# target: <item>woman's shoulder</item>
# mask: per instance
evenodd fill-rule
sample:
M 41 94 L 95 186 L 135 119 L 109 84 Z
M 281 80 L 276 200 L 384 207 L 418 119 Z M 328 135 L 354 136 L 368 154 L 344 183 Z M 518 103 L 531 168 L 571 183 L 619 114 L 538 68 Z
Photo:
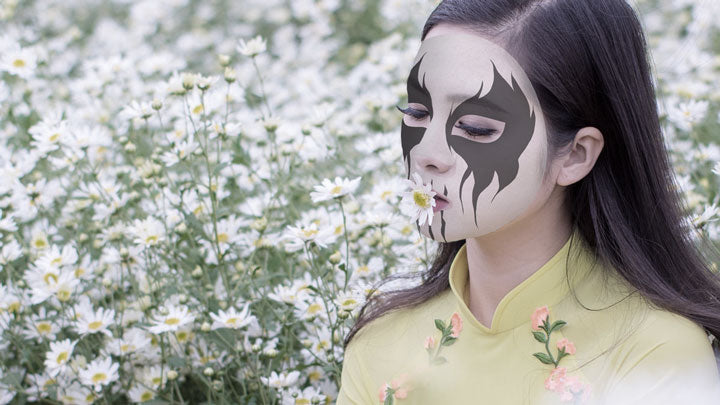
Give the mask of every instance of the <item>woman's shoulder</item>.
M 362 327 L 351 340 L 350 345 L 362 346 L 364 350 L 376 350 L 387 351 L 393 346 L 402 346 L 403 342 L 418 337 L 418 326 L 429 318 L 446 318 L 446 312 L 453 310 L 452 292 L 449 288 L 421 303 L 406 307 L 391 309 L 380 316 L 372 320 Z

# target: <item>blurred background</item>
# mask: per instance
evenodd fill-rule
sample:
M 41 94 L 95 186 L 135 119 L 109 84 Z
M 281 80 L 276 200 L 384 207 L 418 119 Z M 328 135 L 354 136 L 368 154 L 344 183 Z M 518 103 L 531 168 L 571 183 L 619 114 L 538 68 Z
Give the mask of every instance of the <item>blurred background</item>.
M 51 403 L 334 403 L 338 390 L 343 353 L 342 340 L 375 282 L 391 274 L 412 274 L 427 267 L 435 248 L 397 208 L 405 187 L 399 133 L 401 115 L 394 106 L 405 103 L 405 83 L 425 19 L 438 2 L 414 0 L 191 0 L 103 1 L 1 0 L 0 5 L 0 169 L 0 404 L 42 400 Z M 720 3 L 715 0 L 633 0 L 648 35 L 666 141 L 689 209 L 687 217 L 701 233 L 718 243 L 718 191 L 720 171 L 719 74 L 720 64 Z M 410 277 L 382 288 L 409 286 L 421 281 Z

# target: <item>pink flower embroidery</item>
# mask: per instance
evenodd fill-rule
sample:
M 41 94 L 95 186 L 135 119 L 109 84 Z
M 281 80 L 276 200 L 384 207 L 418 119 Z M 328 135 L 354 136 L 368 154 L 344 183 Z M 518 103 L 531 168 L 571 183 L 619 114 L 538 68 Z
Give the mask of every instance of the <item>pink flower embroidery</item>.
M 548 306 L 542 306 L 544 307 L 537 308 L 531 317 L 532 325 L 532 330 L 540 330 L 540 326 L 547 320 L 549 313 Z
M 574 344 L 566 338 L 561 338 L 557 343 L 557 348 L 560 349 L 564 349 L 565 352 L 571 355 L 575 354 L 576 350 Z
M 442 347 L 452 345 L 457 339 L 463 327 L 463 322 L 458 312 L 454 312 L 451 316 L 449 323 L 447 325 L 442 319 L 435 319 L 436 328 L 441 332 L 441 337 L 438 345 L 436 339 L 431 336 L 427 336 L 424 342 L 424 347 L 428 353 L 430 364 L 434 364 L 438 365 L 447 362 L 446 358 L 439 355 Z M 437 346 L 436 350 L 433 349 Z
M 462 320 L 457 312 L 455 312 L 452 316 L 451 318 L 452 332 L 450 336 L 457 338 L 462 330 L 463 326 Z
M 561 328 L 567 323 L 561 319 L 551 324 L 549 317 L 549 311 L 546 305 L 535 310 L 531 317 L 534 338 L 539 342 L 545 344 L 546 353 L 538 352 L 533 354 L 536 358 L 544 364 L 551 364 L 555 366 L 545 381 L 545 389 L 558 393 L 562 402 L 577 401 L 581 403 L 586 401 L 589 397 L 591 388 L 589 384 L 583 383 L 575 376 L 568 376 L 566 368 L 559 365 L 560 360 L 565 357 L 576 353 L 576 349 L 574 343 L 565 338 L 560 339 L 556 344 L 558 350 L 557 358 L 551 353 L 549 347 L 550 337 L 552 332 Z
M 435 339 L 431 336 L 427 336 L 424 343 L 424 348 L 427 349 L 431 349 L 435 347 Z
M 394 404 L 394 399 L 403 399 L 407 398 L 408 393 L 412 388 L 408 381 L 408 373 L 403 373 L 391 380 L 390 383 L 385 383 L 381 385 L 378 397 L 380 402 L 389 405 Z

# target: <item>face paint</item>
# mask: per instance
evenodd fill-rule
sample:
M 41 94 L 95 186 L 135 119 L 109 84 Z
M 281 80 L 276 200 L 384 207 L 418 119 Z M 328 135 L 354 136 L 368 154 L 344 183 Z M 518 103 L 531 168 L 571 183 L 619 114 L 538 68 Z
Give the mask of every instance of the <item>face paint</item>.
M 535 93 L 525 73 L 515 59 L 500 46 L 477 35 L 461 33 L 450 33 L 426 38 L 420 48 L 407 81 L 409 107 L 401 127 L 401 142 L 409 179 L 411 172 L 418 172 L 426 183 L 431 183 L 434 191 L 449 200 L 449 205 L 433 217 L 432 223 L 420 227 L 422 233 L 434 239 L 448 241 L 480 236 L 494 231 L 511 222 L 531 206 L 541 186 L 547 146 L 544 119 Z

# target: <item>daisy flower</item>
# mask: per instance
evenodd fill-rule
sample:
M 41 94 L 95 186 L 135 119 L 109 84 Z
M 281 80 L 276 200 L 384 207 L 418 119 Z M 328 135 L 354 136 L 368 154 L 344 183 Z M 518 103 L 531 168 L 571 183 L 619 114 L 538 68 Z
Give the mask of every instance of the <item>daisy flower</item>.
M 242 311 L 238 313 L 235 308 L 231 308 L 226 312 L 220 309 L 219 314 L 210 313 L 210 315 L 214 322 L 212 326 L 212 329 L 226 328 L 239 329 L 247 325 L 255 318 L 254 315 L 249 315 L 249 304 L 246 304 Z
M 11 74 L 24 78 L 29 78 L 33 73 L 36 67 L 37 61 L 37 56 L 34 52 L 27 48 L 22 48 L 16 45 L 17 46 L 12 46 L 3 53 L 5 53 L 0 61 L 0 70 L 4 70 Z
M 80 371 L 80 378 L 83 383 L 89 386 L 93 386 L 93 389 L 97 392 L 101 391 L 103 386 L 107 385 L 118 379 L 118 363 L 113 363 L 111 357 L 107 357 L 103 359 L 98 358 L 94 360 L 84 369 Z
M 147 247 L 157 245 L 165 239 L 165 232 L 163 223 L 152 217 L 150 217 L 144 220 L 135 220 L 132 226 L 128 227 L 128 231 L 135 236 L 134 243 Z
M 327 178 L 323 180 L 321 184 L 314 187 L 314 191 L 310 193 L 313 202 L 315 203 L 341 197 L 354 192 L 358 188 L 361 178 L 360 176 L 352 180 L 345 178 L 336 177 L 334 182 Z
M 239 44 L 237 47 L 238 52 L 246 56 L 254 57 L 255 56 L 266 51 L 266 41 L 259 35 L 254 38 L 246 42 L 242 39 L 239 40 Z
M 131 388 L 128 393 L 131 401 L 135 403 L 140 403 L 149 401 L 155 398 L 155 392 L 152 390 L 142 385 L 138 384 L 134 384 Z
M 433 216 L 433 208 L 436 204 L 434 197 L 436 193 L 432 191 L 429 184 L 424 184 L 421 178 L 417 173 L 413 173 L 413 180 L 405 180 L 405 184 L 412 189 L 403 193 L 400 209 L 407 215 L 411 216 L 413 221 L 418 220 L 420 225 L 432 222 Z
M 112 334 L 107 328 L 114 323 L 115 311 L 111 309 L 98 308 L 95 312 L 90 311 L 83 313 L 75 323 L 75 328 L 78 333 L 82 335 L 99 332 L 103 333 L 112 338 Z
M 273 387 L 279 389 L 285 388 L 296 384 L 300 375 L 299 371 L 286 372 L 282 372 L 278 375 L 274 370 L 269 377 L 265 377 L 261 376 L 260 378 L 262 382 L 270 387 Z
M 50 351 L 46 352 L 46 358 L 44 363 L 50 376 L 55 377 L 60 373 L 64 371 L 68 368 L 68 363 L 77 342 L 73 342 L 69 339 L 57 342 L 50 342 Z
M 167 307 L 167 314 L 160 314 L 155 317 L 154 326 L 150 327 L 149 331 L 154 334 L 159 334 L 168 331 L 176 331 L 183 325 L 190 323 L 194 320 L 194 315 L 190 314 L 188 308 L 185 306 L 179 306 L 171 305 Z
M 319 229 L 317 224 L 314 222 L 307 226 L 288 226 L 287 230 L 284 236 L 286 243 L 286 248 L 290 251 L 295 251 L 301 249 L 305 242 L 313 242 L 322 247 L 326 247 L 328 243 L 335 239 L 332 229 L 326 227 Z

